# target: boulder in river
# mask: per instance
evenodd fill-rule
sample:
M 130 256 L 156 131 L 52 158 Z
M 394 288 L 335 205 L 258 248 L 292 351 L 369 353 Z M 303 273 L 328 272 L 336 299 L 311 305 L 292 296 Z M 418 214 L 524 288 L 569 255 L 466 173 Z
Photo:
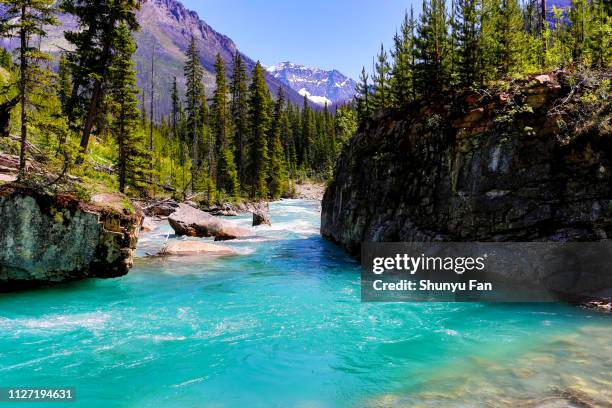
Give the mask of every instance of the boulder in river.
M 133 208 L 124 195 L 104 196 L 104 202 L 85 201 L 67 193 L 50 194 L 34 189 L 10 184 L 0 187 L 0 291 L 34 286 L 42 284 L 69 281 L 92 277 L 107 278 L 125 275 L 132 266 L 132 257 L 136 245 L 142 219 L 142 213 L 139 208 Z
M 180 204 L 179 207 L 168 219 L 170 225 L 175 231 L 177 235 L 184 235 L 194 237 L 215 237 L 215 240 L 228 240 L 251 236 L 252 234 L 249 230 L 239 227 L 228 221 L 216 217 L 185 204 Z
M 269 206 L 267 202 L 261 202 L 253 206 L 254 207 L 252 211 L 253 217 L 252 226 L 266 225 L 271 226 L 271 222 L 269 216 Z

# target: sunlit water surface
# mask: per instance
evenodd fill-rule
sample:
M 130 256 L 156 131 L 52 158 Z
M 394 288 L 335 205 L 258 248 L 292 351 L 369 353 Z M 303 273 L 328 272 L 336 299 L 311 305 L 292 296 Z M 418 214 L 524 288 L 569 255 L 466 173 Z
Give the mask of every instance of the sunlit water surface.
M 75 386 L 77 401 L 64 405 L 71 407 L 255 407 L 519 406 L 544 400 L 544 406 L 566 406 L 557 397 L 605 406 L 612 402 L 612 328 L 610 316 L 559 304 L 509 305 L 442 303 L 370 304 L 360 303 L 359 264 L 318 236 L 319 203 L 289 200 L 271 204 L 272 227 L 257 227 L 259 238 L 227 243 L 242 254 L 235 257 L 188 256 L 137 260 L 133 270 L 121 279 L 87 281 L 21 293 L 0 295 L 0 386 Z M 166 224 L 142 237 L 138 253 L 154 252 L 166 239 L 175 240 Z M 240 217 L 237 222 L 247 224 L 249 217 Z

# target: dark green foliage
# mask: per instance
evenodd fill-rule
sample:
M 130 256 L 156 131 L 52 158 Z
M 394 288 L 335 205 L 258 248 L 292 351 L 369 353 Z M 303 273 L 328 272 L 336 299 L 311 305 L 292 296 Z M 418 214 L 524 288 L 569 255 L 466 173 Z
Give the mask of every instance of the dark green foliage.
M 359 120 L 362 121 L 370 117 L 372 111 L 371 90 L 370 85 L 368 81 L 369 78 L 364 66 L 362 70 L 359 81 L 356 88 L 356 104 Z
M 144 187 L 151 157 L 145 146 L 144 135 L 142 131 L 137 130 L 136 124 L 140 116 L 137 97 L 139 92 L 136 86 L 136 77 L 132 56 L 136 48 L 129 29 L 126 24 L 121 23 L 113 35 L 113 46 L 115 50 L 109 73 L 109 88 L 108 93 L 110 110 L 113 116 L 111 124 L 111 130 L 117 142 L 118 147 L 117 168 L 119 183 L 119 190 L 124 193 L 127 185 L 136 188 Z
M 200 148 L 204 130 L 202 114 L 203 105 L 207 105 L 204 95 L 204 88 L 202 83 L 203 75 L 203 69 L 201 65 L 196 43 L 195 37 L 192 36 L 189 48 L 186 53 L 187 60 L 184 69 L 186 81 L 185 108 L 186 114 L 185 135 L 185 141 L 190 145 L 191 154 L 192 190 L 194 190 L 195 184 L 198 174 L 201 157 Z
M 417 30 L 419 35 L 416 39 L 416 56 L 417 58 L 415 84 L 417 91 L 420 95 L 431 96 L 439 93 L 448 87 L 449 83 L 450 49 L 449 43 L 448 28 L 449 28 L 444 0 L 423 1 L 423 9 L 421 15 L 421 20 Z
M 228 92 L 227 83 L 225 75 L 225 66 L 221 56 L 217 54 L 215 66 L 216 74 L 216 88 L 213 97 L 211 126 L 215 143 L 215 154 L 218 158 L 218 165 L 216 171 L 216 181 L 218 189 L 234 197 L 239 196 L 239 190 L 238 175 L 234 159 L 234 154 L 232 136 L 232 129 L 230 108 L 228 98 Z
M 245 176 L 246 170 L 246 153 L 248 129 L 248 79 L 245 66 L 241 56 L 237 53 L 234 58 L 233 63 L 233 70 L 230 87 L 231 97 L 231 115 L 233 123 L 233 136 L 235 161 L 240 182 L 243 183 L 247 180 Z
M 283 146 L 281 140 L 281 133 L 286 122 L 285 100 L 282 88 L 279 88 L 277 99 L 275 105 L 271 134 L 268 142 L 270 162 L 268 170 L 269 170 L 268 182 L 269 188 L 269 196 L 272 198 L 280 198 L 286 187 L 286 175 Z
M 373 77 L 374 92 L 373 95 L 373 107 L 376 109 L 385 109 L 391 105 L 391 99 L 390 80 L 391 66 L 389 65 L 387 52 L 384 50 L 384 46 L 381 44 L 380 52 L 377 57 L 375 65 L 375 73 Z
M 63 11 L 72 14 L 76 19 L 79 25 L 79 31 L 65 31 L 65 38 L 75 49 L 66 54 L 72 71 L 73 85 L 70 101 L 67 105 L 72 124 L 80 123 L 81 136 L 81 147 L 84 153 L 88 149 L 90 135 L 96 123 L 100 123 L 100 117 L 104 115 L 104 106 L 103 101 L 111 63 L 113 59 L 116 29 L 120 24 L 125 24 L 130 31 L 138 30 L 138 25 L 135 14 L 141 4 L 138 0 L 62 0 L 60 4 Z
M 480 0 L 456 0 L 455 19 L 453 23 L 453 32 L 454 44 L 456 48 L 456 65 L 457 81 L 460 86 L 472 86 L 476 84 L 480 77 L 479 68 L 480 46 L 479 35 L 480 31 L 479 22 L 480 11 Z
M 414 31 L 416 23 L 415 23 L 412 10 L 411 9 L 410 18 L 406 12 L 399 34 L 397 32 L 394 39 L 393 63 L 390 82 L 392 97 L 392 101 L 398 106 L 402 108 L 414 100 L 414 72 L 415 50 Z M 368 86 L 362 83 L 358 90 L 362 95 L 364 87 Z M 361 77 L 361 81 L 367 80 L 367 74 L 362 72 Z
M 269 159 L 268 150 L 267 136 L 270 129 L 270 97 L 269 92 L 265 83 L 263 69 L 259 61 L 255 67 L 252 74 L 252 81 L 249 90 L 249 116 L 250 126 L 249 143 L 248 176 L 247 181 L 249 188 L 249 194 L 251 198 L 265 198 L 268 194 L 268 190 L 266 181 L 268 172 L 267 169 Z

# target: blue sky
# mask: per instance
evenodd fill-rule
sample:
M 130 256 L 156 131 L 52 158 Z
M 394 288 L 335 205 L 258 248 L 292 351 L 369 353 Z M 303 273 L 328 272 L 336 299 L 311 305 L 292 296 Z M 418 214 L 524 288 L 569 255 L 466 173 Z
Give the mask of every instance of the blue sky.
M 218 31 L 232 38 L 243 53 L 268 65 L 286 61 L 328 69 L 336 69 L 345 74 L 357 79 L 363 65 L 371 70 L 372 58 L 378 51 L 382 41 L 389 47 L 396 29 L 402 21 L 404 10 L 411 8 L 411 0 L 311 0 L 307 1 L 277 0 L 181 0 L 185 6 L 198 12 L 201 18 Z M 420 1 L 415 1 L 415 13 L 420 10 Z

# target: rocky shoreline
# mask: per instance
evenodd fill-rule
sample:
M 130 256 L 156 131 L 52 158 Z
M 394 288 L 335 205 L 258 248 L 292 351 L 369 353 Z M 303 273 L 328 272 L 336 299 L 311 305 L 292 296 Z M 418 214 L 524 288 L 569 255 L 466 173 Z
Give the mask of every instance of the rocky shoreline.
M 13 184 L 0 186 L 0 218 L 4 226 L 0 230 L 0 291 L 5 291 L 88 278 L 109 278 L 126 275 L 131 267 L 143 217 L 141 210 L 137 207 L 132 207 L 126 197 L 118 194 L 94 196 L 91 200 L 83 200 L 70 193 L 46 193 L 34 188 Z

